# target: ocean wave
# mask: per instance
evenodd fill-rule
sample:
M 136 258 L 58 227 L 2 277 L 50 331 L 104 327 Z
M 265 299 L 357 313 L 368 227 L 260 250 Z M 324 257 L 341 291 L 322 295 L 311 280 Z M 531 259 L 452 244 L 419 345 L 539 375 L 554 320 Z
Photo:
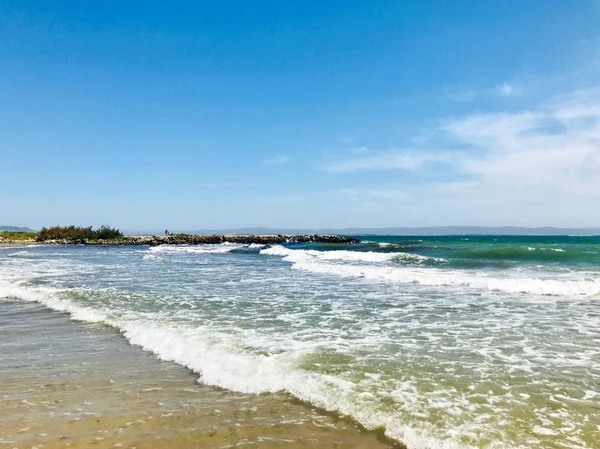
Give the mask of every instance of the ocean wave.
M 576 279 L 555 279 L 533 278 L 521 276 L 499 277 L 486 273 L 455 270 L 445 270 L 434 268 L 404 267 L 338 264 L 326 263 L 334 260 L 370 262 L 390 261 L 394 258 L 403 257 L 416 260 L 427 260 L 424 256 L 404 253 L 390 257 L 391 252 L 387 254 L 344 251 L 323 252 L 300 250 L 293 250 L 283 247 L 277 246 L 260 251 L 264 254 L 284 256 L 283 260 L 291 262 L 293 269 L 328 275 L 363 278 L 368 280 L 432 286 L 464 287 L 511 293 L 526 293 L 538 295 L 595 296 L 600 294 L 600 278 Z
M 257 252 L 261 249 L 265 248 L 266 245 L 254 244 L 242 244 L 225 242 L 221 244 L 182 245 L 161 245 L 149 248 L 145 251 L 155 254 L 165 254 L 170 253 L 174 254 L 181 253 L 218 253 L 241 252 Z
M 68 313 L 74 320 L 89 322 L 108 322 L 108 315 L 93 308 L 76 305 L 69 301 L 63 300 L 56 296 L 57 290 L 50 287 L 25 287 L 18 284 L 13 284 L 4 282 L 0 282 L 0 298 L 17 299 L 33 302 L 37 302 L 57 311 Z
M 416 254 L 401 252 L 389 252 L 385 253 L 375 252 L 368 252 L 341 250 L 325 251 L 291 249 L 280 245 L 276 245 L 259 251 L 263 254 L 277 256 L 283 256 L 285 260 L 293 263 L 315 261 L 331 261 L 364 262 L 378 263 L 389 262 L 412 263 L 420 264 L 427 263 L 444 263 L 445 259 L 427 257 Z
M 73 320 L 106 324 L 119 330 L 130 343 L 156 355 L 161 360 L 174 362 L 186 367 L 200 376 L 198 382 L 240 392 L 254 394 L 287 392 L 302 400 L 324 409 L 352 417 L 368 429 L 384 428 L 387 436 L 402 442 L 412 449 L 476 449 L 446 438 L 441 439 L 431 435 L 431 429 L 426 427 L 422 429 L 402 424 L 393 413 L 380 411 L 372 402 L 371 395 L 366 396 L 357 391 L 355 383 L 331 375 L 311 372 L 298 368 L 295 364 L 300 354 L 257 354 L 245 353 L 235 349 L 236 345 L 229 341 L 227 335 L 215 343 L 215 330 L 210 327 L 195 327 L 164 323 L 160 324 L 146 317 L 127 314 L 127 318 L 114 316 L 109 311 L 80 306 L 60 296 L 67 292 L 39 287 L 28 287 L 0 282 L 0 298 L 16 299 L 39 303 L 53 310 L 70 314 Z
M 381 247 L 401 247 L 418 245 L 424 242 L 422 241 L 424 240 L 403 240 L 405 241 L 397 242 L 380 242 L 377 244 Z
M 19 251 L 9 254 L 7 254 L 7 257 L 25 257 L 30 255 L 31 254 L 30 252 L 26 250 L 21 250 L 23 251 Z
M 505 271 L 490 269 L 459 269 L 451 258 L 439 268 L 430 266 L 429 258 L 411 253 L 364 251 L 313 251 L 314 246 L 291 245 L 255 248 L 267 256 L 215 256 L 216 265 L 205 264 L 199 271 L 181 269 L 180 264 L 166 265 L 186 258 L 163 249 L 109 248 L 107 257 L 77 247 L 70 258 L 6 258 L 0 261 L 0 295 L 38 302 L 82 321 L 105 323 L 120 330 L 125 338 L 161 359 L 173 361 L 196 371 L 199 382 L 250 393 L 285 391 L 305 401 L 356 419 L 369 428 L 383 428 L 388 436 L 406 443 L 410 449 L 485 447 L 489 449 L 516 448 L 511 442 L 521 441 L 519 448 L 546 447 L 542 426 L 532 433 L 533 426 L 554 414 L 559 399 L 563 416 L 551 427 L 565 448 L 585 424 L 573 401 L 587 400 L 585 407 L 593 407 L 597 388 L 589 385 L 589 367 L 597 358 L 597 318 L 588 295 L 600 283 L 600 272 L 561 268 L 559 264 L 521 264 Z M 502 385 L 507 372 L 527 385 L 538 379 L 541 390 L 513 387 L 492 392 L 487 386 Z M 533 412 L 523 392 L 551 397 Z M 513 438 L 496 425 L 501 420 L 518 427 L 519 436 Z M 138 263 L 140 256 L 162 259 L 166 269 Z M 456 379 L 474 383 L 474 392 L 454 389 Z M 538 294 L 585 296 L 572 301 L 534 296 Z M 552 384 L 547 378 L 558 372 L 566 375 L 569 382 Z M 568 383 L 577 397 L 558 397 Z M 485 291 L 535 293 L 527 295 L 490 294 Z M 115 263 L 115 257 L 130 257 L 131 264 Z M 242 288 L 244 282 L 265 283 L 251 289 Z M 595 447 L 593 443 L 572 443 L 578 447 Z M 193 261 L 203 257 L 189 254 L 187 259 Z M 338 355 L 355 359 L 340 362 Z M 47 249 L 41 248 L 37 254 L 47 256 Z M 410 284 L 444 287 L 414 287 Z
M 587 252 L 574 249 L 566 250 L 562 248 L 546 247 L 537 247 L 523 246 L 521 247 L 514 247 L 492 248 L 480 249 L 465 251 L 459 251 L 456 256 L 466 259 L 495 259 L 512 260 L 557 262 L 564 261 L 580 261 L 585 262 L 600 261 L 600 254 L 593 252 Z

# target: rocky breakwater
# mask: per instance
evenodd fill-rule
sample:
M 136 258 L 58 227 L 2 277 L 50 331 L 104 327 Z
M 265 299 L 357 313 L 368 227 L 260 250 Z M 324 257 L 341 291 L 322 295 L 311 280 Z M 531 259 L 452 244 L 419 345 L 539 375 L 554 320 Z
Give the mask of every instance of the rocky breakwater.
M 140 246 L 156 246 L 165 244 L 176 245 L 190 245 L 231 243 L 248 244 L 263 244 L 300 243 L 313 242 L 339 244 L 360 243 L 360 240 L 352 237 L 333 235 L 311 234 L 303 235 L 199 235 L 177 234 L 168 236 L 127 236 L 118 239 L 102 240 L 74 239 L 74 240 L 65 239 L 47 240 L 40 243 L 47 244 L 72 244 L 95 245 L 114 245 L 123 246 L 127 245 Z

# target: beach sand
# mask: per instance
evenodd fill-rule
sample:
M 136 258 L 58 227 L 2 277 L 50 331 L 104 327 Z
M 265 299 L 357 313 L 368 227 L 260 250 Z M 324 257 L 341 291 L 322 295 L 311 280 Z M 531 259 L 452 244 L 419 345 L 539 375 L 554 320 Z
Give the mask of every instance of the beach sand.
M 73 321 L 65 314 L 50 311 L 37 304 L 0 300 L 0 447 L 13 448 L 145 448 L 219 448 L 242 447 L 275 448 L 379 448 L 400 447 L 373 431 L 366 431 L 352 421 L 299 402 L 287 394 L 248 395 L 206 386 L 197 382 L 198 375 L 179 365 L 158 360 L 151 354 L 131 345 L 115 330 L 104 326 Z

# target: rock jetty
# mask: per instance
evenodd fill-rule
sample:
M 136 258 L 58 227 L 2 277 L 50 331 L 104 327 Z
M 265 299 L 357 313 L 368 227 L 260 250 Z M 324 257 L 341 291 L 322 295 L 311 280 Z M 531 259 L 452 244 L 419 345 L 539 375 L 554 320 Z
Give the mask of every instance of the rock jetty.
M 177 234 L 179 235 L 159 236 L 126 236 L 122 238 L 108 240 L 66 239 L 46 240 L 39 243 L 48 244 L 74 244 L 112 246 L 156 246 L 165 244 L 176 245 L 189 245 L 230 243 L 249 244 L 270 244 L 315 242 L 324 243 L 341 244 L 360 243 L 360 240 L 352 237 L 333 235 L 312 234 L 306 235 L 198 235 Z

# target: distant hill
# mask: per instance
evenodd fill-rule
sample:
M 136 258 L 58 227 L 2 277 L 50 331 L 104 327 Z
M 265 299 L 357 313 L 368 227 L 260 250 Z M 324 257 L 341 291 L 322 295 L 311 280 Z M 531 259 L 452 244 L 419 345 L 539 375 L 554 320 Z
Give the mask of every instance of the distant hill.
M 1 226 L 0 227 L 0 232 L 6 231 L 15 232 L 36 232 L 36 231 L 30 228 L 26 227 L 12 226 L 7 225 L 3 225 Z
M 589 236 L 600 235 L 600 227 L 588 228 L 529 227 L 506 226 L 502 227 L 456 226 L 431 226 L 429 227 L 398 227 L 376 228 L 324 228 L 316 229 L 282 228 L 252 227 L 245 228 L 198 230 L 172 229 L 171 231 L 176 233 L 180 232 L 203 235 L 221 234 L 238 235 L 273 234 L 330 234 L 353 235 L 380 235 L 431 236 L 454 235 L 581 235 Z M 165 231 L 141 231 L 125 231 L 125 234 L 135 235 L 161 234 Z
M 415 235 L 430 236 L 453 235 L 538 235 L 542 236 L 557 235 L 583 235 L 587 236 L 600 235 L 600 227 L 588 228 L 569 228 L 547 227 L 520 227 L 514 226 L 492 227 L 466 226 L 431 226 L 429 227 L 401 227 L 379 228 L 355 228 L 339 229 L 338 233 L 344 234 L 367 235 Z

